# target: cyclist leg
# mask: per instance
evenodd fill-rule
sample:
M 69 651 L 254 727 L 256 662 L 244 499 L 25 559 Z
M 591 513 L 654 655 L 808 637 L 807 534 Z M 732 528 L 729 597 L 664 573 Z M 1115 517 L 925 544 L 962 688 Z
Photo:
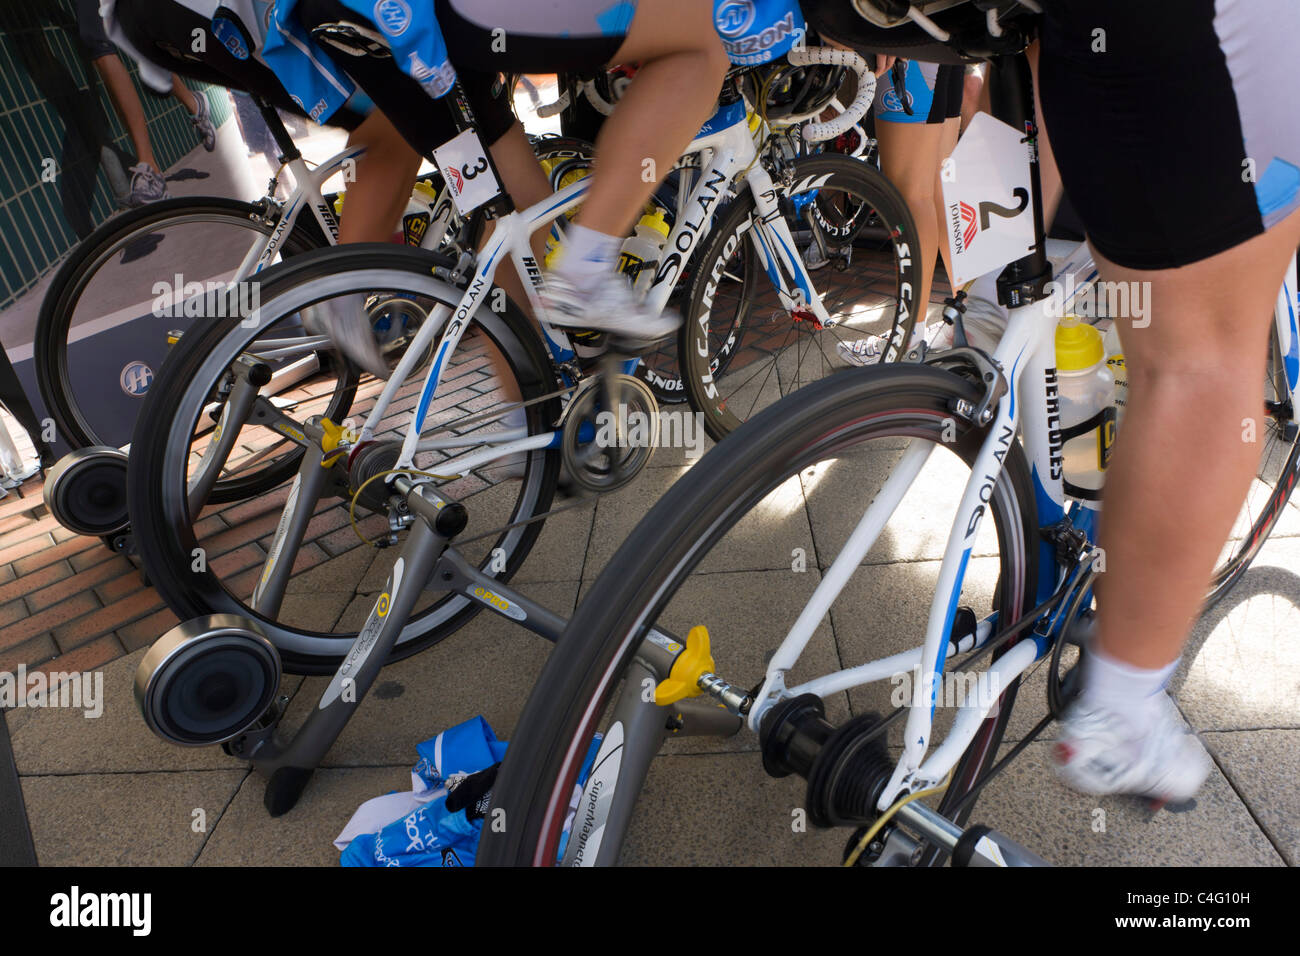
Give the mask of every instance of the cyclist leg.
M 356 180 L 348 185 L 347 198 L 339 225 L 339 243 L 382 241 L 388 239 L 396 227 L 410 197 L 421 159 L 381 111 L 375 110 L 349 135 L 349 144 L 364 145 L 367 151 L 356 161 Z
M 914 300 L 918 313 L 910 347 L 924 340 L 932 344 L 947 330 L 939 319 L 926 326 L 936 259 L 941 254 L 946 270 L 949 266 L 940 166 L 956 145 L 960 119 L 964 72 L 962 67 L 899 61 L 880 78 L 874 105 L 882 172 L 897 187 L 907 203 L 916 227 L 915 243 L 919 258 L 919 281 Z M 855 365 L 877 361 L 888 343 L 884 337 L 875 335 L 851 342 L 840 342 L 838 352 Z M 896 88 L 895 81 L 900 73 L 903 77 L 902 90 Z
M 1120 322 L 1130 386 L 1125 421 L 1109 470 L 1100 538 L 1108 569 L 1099 579 L 1097 637 L 1085 666 L 1083 694 L 1068 710 L 1055 754 L 1067 783 L 1090 792 L 1132 792 L 1168 799 L 1188 799 L 1208 774 L 1208 760 L 1163 693 L 1205 594 L 1213 563 L 1241 505 L 1260 451 L 1242 432 L 1260 417 L 1268 319 L 1284 269 L 1300 241 L 1300 138 L 1285 112 L 1300 90 L 1290 65 L 1288 45 L 1300 29 L 1300 13 L 1283 0 L 1267 0 L 1264 11 L 1233 0 L 1182 3 L 1056 0 L 1048 6 L 1042 62 L 1042 98 L 1056 143 L 1061 175 L 1085 222 L 1103 282 L 1125 282 L 1144 307 Z M 1089 52 L 1096 28 L 1106 32 L 1105 56 Z M 1151 51 L 1150 36 L 1169 37 L 1159 56 Z
M 729 60 L 714 29 L 710 5 L 696 0 L 642 0 L 618 3 L 607 0 L 571 0 L 545 8 L 522 5 L 509 0 L 437 0 L 435 10 L 457 70 L 507 67 L 514 72 L 574 71 L 589 72 L 619 63 L 637 62 L 640 67 L 615 111 L 603 125 L 596 144 L 597 168 L 579 215 L 566 234 L 563 250 L 545 293 L 551 320 L 558 324 L 603 329 L 646 342 L 672 332 L 681 321 L 675 316 L 656 316 L 638 302 L 613 268 L 622 242 L 656 186 L 706 120 L 715 103 Z

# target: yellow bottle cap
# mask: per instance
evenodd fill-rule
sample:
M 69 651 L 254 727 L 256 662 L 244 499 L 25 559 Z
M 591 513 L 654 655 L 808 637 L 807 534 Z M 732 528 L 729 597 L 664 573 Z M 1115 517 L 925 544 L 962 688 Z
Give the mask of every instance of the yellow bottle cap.
M 344 193 L 340 192 L 334 203 L 334 212 L 335 216 L 341 216 L 344 199 Z
M 645 215 L 639 221 L 638 225 L 645 226 L 653 229 L 666 239 L 669 235 L 671 230 L 661 209 L 656 209 L 653 215 Z
M 421 180 L 416 183 L 413 191 L 418 192 L 432 200 L 436 200 L 438 194 L 436 189 L 428 182 Z
M 1093 326 L 1082 323 L 1077 316 L 1066 316 L 1059 322 L 1055 335 L 1055 344 L 1057 367 L 1059 371 L 1077 371 L 1090 368 L 1103 361 L 1105 354 L 1102 336 Z

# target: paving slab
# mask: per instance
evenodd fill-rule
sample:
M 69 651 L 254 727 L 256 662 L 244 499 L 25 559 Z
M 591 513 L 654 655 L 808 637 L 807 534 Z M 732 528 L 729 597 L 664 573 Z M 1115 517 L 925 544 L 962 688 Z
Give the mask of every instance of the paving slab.
M 40 866 L 179 866 L 193 863 L 248 771 L 236 769 L 149 773 L 74 774 L 63 776 L 22 776 L 23 795 Z
M 1300 865 L 1300 797 L 1294 783 L 1300 777 L 1300 730 L 1255 730 L 1231 732 L 1211 731 L 1202 735 L 1220 767 L 1287 864 L 1293 866 Z
M 410 788 L 410 763 L 402 766 L 318 770 L 297 806 L 286 814 L 273 819 L 262 804 L 266 782 L 256 774 L 248 775 L 205 844 L 196 862 L 203 866 L 337 866 L 339 853 L 332 844 L 358 806 L 374 796 Z
M 1151 811 L 1147 802 L 1128 797 L 1099 797 L 1076 793 L 1057 781 L 1050 760 L 1050 742 L 1035 741 L 1002 775 L 992 781 L 975 806 L 971 821 L 989 825 L 1059 866 L 1277 866 L 1285 862 L 1222 773 L 1214 770 L 1191 807 Z
M 325 759 L 324 766 L 337 767 L 415 764 L 415 744 L 480 713 L 502 739 L 508 739 L 551 646 L 547 641 L 505 618 L 484 612 L 446 640 L 418 654 L 384 668 L 369 693 Z M 329 682 L 329 677 L 307 678 L 286 713 L 282 726 L 288 734 L 299 728 Z M 578 582 L 530 584 L 525 593 L 543 605 L 565 616 L 572 614 Z
M 727 865 L 732 866 L 777 866 L 822 865 L 838 863 L 847 834 L 838 830 L 823 831 L 810 826 L 797 832 L 795 811 L 803 806 L 804 784 L 797 778 L 774 779 L 765 773 L 754 754 L 702 754 L 687 756 L 662 756 L 654 760 L 625 844 L 620 862 L 626 865 L 661 866 Z

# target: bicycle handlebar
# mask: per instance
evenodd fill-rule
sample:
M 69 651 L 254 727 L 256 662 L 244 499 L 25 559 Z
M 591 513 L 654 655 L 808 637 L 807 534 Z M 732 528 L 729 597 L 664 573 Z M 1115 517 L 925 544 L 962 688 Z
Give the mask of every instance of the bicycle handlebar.
M 849 130 L 864 118 L 875 96 L 876 78 L 868 67 L 864 58 L 855 52 L 829 47 L 816 47 L 792 50 L 786 56 L 791 65 L 800 66 L 819 64 L 848 67 L 856 73 L 858 80 L 857 92 L 853 101 L 845 111 L 833 119 L 823 123 L 810 123 L 803 126 L 802 135 L 806 142 L 816 142 L 832 139 Z

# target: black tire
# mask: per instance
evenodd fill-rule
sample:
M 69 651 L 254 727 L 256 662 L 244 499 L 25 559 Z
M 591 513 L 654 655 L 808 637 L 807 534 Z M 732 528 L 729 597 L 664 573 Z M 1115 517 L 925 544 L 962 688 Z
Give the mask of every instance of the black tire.
M 258 331 L 243 329 L 237 319 L 212 323 L 199 335 L 185 337 L 165 366 L 138 422 L 128 472 L 129 503 L 136 546 L 155 587 L 179 618 L 229 612 L 253 619 L 280 652 L 287 673 L 314 674 L 335 671 L 356 633 L 324 633 L 265 619 L 229 592 L 209 567 L 194 572 L 191 562 L 197 540 L 185 486 L 189 436 L 206 402 L 209 385 Z M 280 315 L 292 315 L 313 299 L 359 288 L 401 288 L 455 307 L 462 293 L 434 278 L 431 264 L 447 264 L 430 252 L 381 244 L 360 244 L 315 251 L 261 273 L 263 329 Z M 505 311 L 482 308 L 473 320 L 507 357 L 525 400 L 554 391 L 556 377 L 537 335 L 525 317 L 504 297 Z M 478 603 L 450 594 L 418 612 L 408 623 L 389 660 L 407 657 L 448 636 L 481 610 Z M 558 451 L 531 452 L 511 520 L 529 517 L 549 509 L 559 471 Z M 509 581 L 540 534 L 542 521 L 504 532 L 495 541 L 505 560 L 497 580 Z M 559 414 L 558 397 L 529 406 L 526 418 L 531 431 L 549 430 Z M 471 506 L 469 532 L 489 530 L 475 524 Z M 298 305 L 284 305 L 293 296 Z
M 570 800 L 578 767 L 592 733 L 645 634 L 711 546 L 768 493 L 819 456 L 842 450 L 869 432 L 942 440 L 944 421 L 953 422 L 950 403 L 954 398 L 977 399 L 977 388 L 957 376 L 928 366 L 897 365 L 875 369 L 871 375 L 844 375 L 814 383 L 747 422 L 726 443 L 715 448 L 669 490 L 630 535 L 586 595 L 545 666 L 520 717 L 493 792 L 493 810 L 504 809 L 509 825 L 503 832 L 485 827 L 477 858 L 484 865 L 553 864 L 555 840 Z M 1036 509 L 1029 470 L 1019 444 L 1014 442 L 990 504 L 1002 556 L 997 606 L 1019 617 L 1034 605 L 1037 571 Z M 1014 701 L 1018 681 L 1005 690 L 997 717 L 987 719 L 956 769 L 940 811 L 956 802 L 993 760 Z M 947 445 L 969 464 L 988 431 L 961 424 L 955 443 Z
M 218 198 L 184 197 L 162 200 L 113 217 L 80 242 L 58 270 L 43 301 L 36 326 L 34 346 L 35 369 L 40 395 L 58 430 L 60 438 L 75 449 L 108 443 L 81 407 L 69 365 L 68 348 L 71 323 L 87 287 L 107 261 L 132 242 L 171 224 L 209 219 L 214 223 L 247 229 L 268 236 L 275 225 L 266 221 L 255 204 Z M 300 216 L 281 249 L 285 259 L 328 244 L 317 223 L 310 215 Z
M 1230 541 L 1224 552 L 1224 560 L 1215 569 L 1203 610 L 1208 610 L 1224 598 L 1247 571 L 1280 518 L 1300 479 L 1300 430 L 1291 425 L 1289 419 L 1288 382 L 1285 364 L 1275 330 L 1270 330 L 1269 368 L 1266 377 L 1266 402 L 1277 403 L 1277 411 L 1264 416 L 1265 439 L 1257 480 L 1266 486 L 1271 482 L 1271 488 L 1262 501 L 1254 500 L 1254 485 L 1243 511 L 1247 525 L 1240 538 Z
M 708 435 L 718 442 L 757 410 L 775 371 L 777 392 L 784 395 L 806 383 L 801 349 L 818 350 L 817 369 L 823 374 L 848 364 L 836 356 L 836 341 L 862 337 L 864 333 L 846 324 L 814 332 L 811 323 L 796 321 L 781 305 L 748 237 L 754 224 L 755 199 L 746 189 L 732 202 L 714 227 L 693 278 L 678 347 L 686 394 L 693 408 L 703 414 Z M 917 286 L 918 257 L 912 252 L 916 229 L 902 195 L 875 167 L 841 154 L 821 154 L 795 160 L 788 186 L 777 190 L 788 223 L 794 214 L 791 199 L 818 190 L 837 190 L 858 200 L 858 206 L 845 206 L 849 215 L 832 222 L 837 213 L 821 194 L 803 206 L 824 236 L 850 252 L 848 271 L 837 274 L 829 265 L 810 274 L 816 290 L 833 317 L 842 304 L 861 302 L 868 296 L 882 304 L 880 321 L 868 331 L 888 334 L 897 347 L 885 351 L 880 361 L 898 361 L 911 335 L 918 307 L 910 298 Z M 795 350 L 795 373 L 784 381 L 777 365 L 792 345 Z M 734 311 L 720 302 L 727 282 L 737 301 Z M 893 269 L 870 282 L 871 267 L 881 270 L 888 259 Z M 740 391 L 747 388 L 754 392 L 752 404 Z M 853 259 L 860 267 L 867 258 L 865 271 L 854 270 Z M 829 288 L 832 274 L 838 279 L 837 288 Z M 782 340 L 774 353 L 773 338 Z

